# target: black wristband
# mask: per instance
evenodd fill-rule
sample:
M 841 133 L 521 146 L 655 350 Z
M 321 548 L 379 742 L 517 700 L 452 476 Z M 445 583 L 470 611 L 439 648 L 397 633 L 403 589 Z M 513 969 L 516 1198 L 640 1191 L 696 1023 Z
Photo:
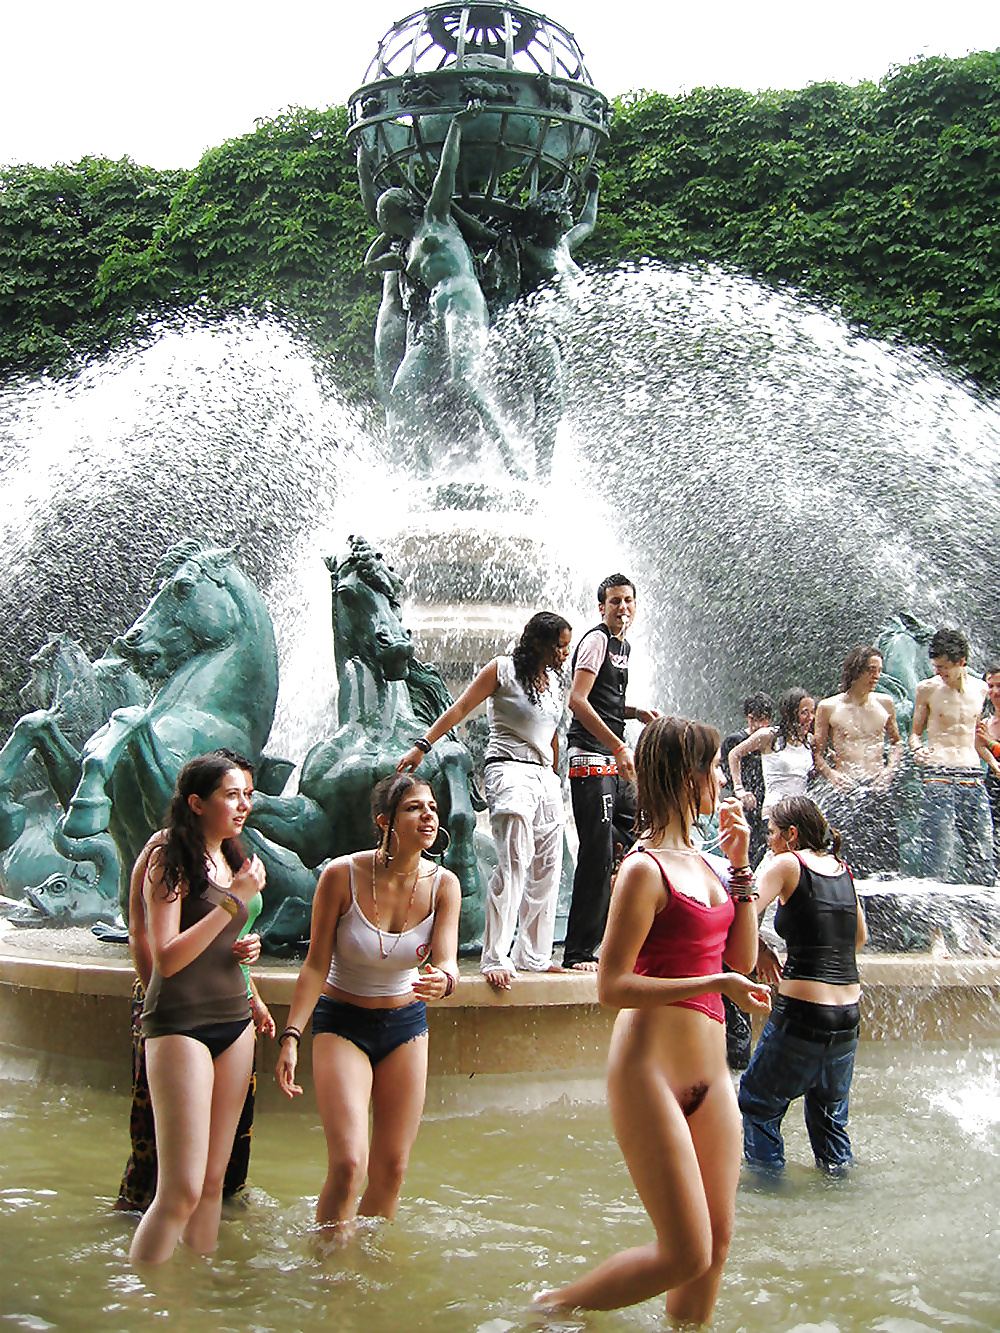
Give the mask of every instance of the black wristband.
M 279 1044 L 283 1042 L 286 1038 L 290 1038 L 295 1041 L 297 1047 L 301 1038 L 301 1032 L 296 1028 L 289 1026 L 284 1029 L 279 1036 Z
M 421 750 L 425 755 L 430 753 L 433 744 L 425 738 L 418 738 L 413 741 L 413 746 Z

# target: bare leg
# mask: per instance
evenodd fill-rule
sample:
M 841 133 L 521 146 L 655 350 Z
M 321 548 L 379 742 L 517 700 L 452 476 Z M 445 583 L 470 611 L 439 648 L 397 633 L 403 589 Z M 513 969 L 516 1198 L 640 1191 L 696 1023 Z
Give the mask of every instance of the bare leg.
M 197 1205 L 182 1233 L 181 1239 L 197 1253 L 210 1255 L 217 1246 L 225 1172 L 232 1152 L 235 1133 L 246 1098 L 251 1072 L 255 1040 L 252 1023 L 214 1062 L 214 1079 L 207 1161 L 201 1195 Z
M 584 1277 L 557 1291 L 541 1293 L 535 1300 L 544 1308 L 575 1307 L 609 1310 L 638 1302 L 669 1290 L 668 1311 L 676 1317 L 703 1322 L 711 1313 L 731 1232 L 734 1196 L 739 1169 L 739 1122 L 728 1077 L 715 1081 L 698 1112 L 688 1122 L 657 1063 L 647 1055 L 631 1054 L 619 1031 L 613 1044 L 608 1097 L 616 1135 L 634 1183 L 656 1231 L 655 1242 L 613 1256 Z M 701 1149 L 708 1180 L 703 1179 Z
M 368 1164 L 368 1111 L 372 1090 L 373 1070 L 365 1053 L 348 1040 L 330 1033 L 320 1033 L 313 1038 L 313 1080 L 326 1139 L 328 1159 L 327 1175 L 317 1202 L 316 1219 L 320 1226 L 340 1224 L 353 1218 Z
M 399 1046 L 375 1066 L 373 1073 L 373 1118 L 368 1170 L 368 1183 L 358 1208 L 359 1215 L 393 1218 L 397 1210 L 401 1188 L 409 1160 L 409 1155 L 419 1129 L 425 1098 L 428 1055 L 428 1035 L 423 1034 Z
M 214 1072 L 210 1053 L 204 1045 L 191 1037 L 172 1035 L 146 1041 L 147 1072 L 155 1118 L 158 1171 L 156 1195 L 136 1230 L 130 1252 L 131 1261 L 158 1263 L 169 1259 L 202 1194 L 208 1155 Z
M 703 1103 L 688 1121 L 698 1161 L 711 1223 L 712 1250 L 710 1267 L 703 1275 L 685 1285 L 669 1290 L 666 1301 L 666 1311 L 680 1322 L 703 1323 L 708 1322 L 714 1308 L 734 1226 L 735 1200 L 741 1165 L 741 1121 L 731 1081 L 726 1076 L 713 1084 Z

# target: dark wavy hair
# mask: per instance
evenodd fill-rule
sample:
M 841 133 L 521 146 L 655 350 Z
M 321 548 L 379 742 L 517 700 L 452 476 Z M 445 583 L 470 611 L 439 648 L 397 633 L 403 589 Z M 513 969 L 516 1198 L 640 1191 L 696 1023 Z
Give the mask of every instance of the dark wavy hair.
M 774 750 L 781 750 L 788 742 L 793 737 L 804 742 L 805 737 L 800 731 L 798 719 L 799 706 L 804 699 L 813 697 L 810 692 L 800 687 L 793 687 L 781 695 L 778 706 L 778 721 L 773 746 Z
M 165 896 L 169 899 L 184 894 L 201 895 L 208 882 L 208 858 L 200 817 L 189 807 L 188 798 L 193 794 L 205 800 L 217 789 L 228 772 L 238 768 L 253 778 L 253 767 L 245 758 L 228 749 L 219 749 L 191 760 L 180 770 L 165 823 L 166 835 L 159 852 Z M 246 862 L 247 855 L 240 841 L 236 838 L 223 840 L 221 851 L 234 873 Z
M 537 706 L 540 700 L 540 693 L 536 681 L 550 650 L 557 645 L 563 631 L 571 631 L 572 627 L 564 618 L 553 612 L 541 611 L 532 616 L 526 624 L 512 654 L 515 676 L 532 705 Z
M 866 672 L 873 657 L 882 658 L 882 654 L 877 647 L 869 645 L 862 645 L 851 649 L 845 659 L 842 670 L 841 690 L 846 693 L 860 676 Z
M 637 783 L 637 810 L 635 828 L 639 836 L 654 836 L 663 832 L 674 814 L 680 815 L 687 832 L 698 814 L 704 782 L 709 775 L 720 745 L 720 733 L 710 725 L 674 716 L 656 718 L 642 730 L 635 752 Z
M 799 848 L 820 853 L 828 853 L 840 860 L 842 840 L 840 832 L 830 827 L 820 808 L 809 797 L 793 796 L 781 799 L 771 810 L 769 816 L 785 836 L 794 825 L 798 834 Z
M 937 658 L 943 658 L 954 664 L 964 660 L 968 661 L 969 651 L 969 643 L 965 635 L 959 630 L 947 627 L 938 629 L 931 638 L 928 647 L 928 655 L 932 661 Z

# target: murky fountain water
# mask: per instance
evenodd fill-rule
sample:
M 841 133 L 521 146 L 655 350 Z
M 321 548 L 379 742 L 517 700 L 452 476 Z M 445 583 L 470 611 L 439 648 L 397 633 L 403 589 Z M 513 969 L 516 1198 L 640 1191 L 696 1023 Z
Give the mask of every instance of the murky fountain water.
M 439 1333 L 651 1329 L 664 1326 L 658 1300 L 616 1313 L 540 1320 L 526 1310 L 532 1291 L 651 1233 L 611 1135 L 600 1079 L 550 1086 L 486 1079 L 482 1086 L 434 1084 L 395 1224 L 372 1227 L 344 1251 L 324 1253 L 309 1225 L 325 1152 L 314 1109 L 268 1105 L 257 1115 L 249 1196 L 223 1223 L 220 1250 L 210 1263 L 182 1254 L 155 1275 L 134 1273 L 126 1258 L 133 1222 L 109 1209 L 128 1144 L 126 1095 L 34 1084 L 0 1083 L 0 1320 L 10 1328 L 130 1331 L 150 1315 L 191 1333 L 228 1329 Z M 1000 1328 L 1000 1042 L 976 1044 L 861 1044 L 852 1100 L 852 1129 L 859 1165 L 848 1181 L 830 1182 L 814 1171 L 798 1107 L 788 1117 L 788 1179 L 776 1190 L 743 1183 L 737 1202 L 737 1230 L 713 1327 L 717 1333 L 979 1333 Z

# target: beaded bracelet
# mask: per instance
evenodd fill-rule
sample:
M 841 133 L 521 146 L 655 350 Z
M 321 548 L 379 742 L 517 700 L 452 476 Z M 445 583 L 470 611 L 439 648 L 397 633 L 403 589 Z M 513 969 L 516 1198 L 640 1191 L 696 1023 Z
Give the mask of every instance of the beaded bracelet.
M 760 894 L 756 891 L 754 875 L 750 865 L 732 868 L 730 873 L 729 888 L 730 895 L 733 901 L 743 903 L 756 901 Z
M 295 1027 L 289 1026 L 284 1029 L 279 1036 L 279 1044 L 283 1042 L 286 1038 L 292 1038 L 298 1047 L 301 1037 L 301 1032 Z
M 421 750 L 425 755 L 430 753 L 433 744 L 426 738 L 416 738 L 413 742 L 413 746 Z

